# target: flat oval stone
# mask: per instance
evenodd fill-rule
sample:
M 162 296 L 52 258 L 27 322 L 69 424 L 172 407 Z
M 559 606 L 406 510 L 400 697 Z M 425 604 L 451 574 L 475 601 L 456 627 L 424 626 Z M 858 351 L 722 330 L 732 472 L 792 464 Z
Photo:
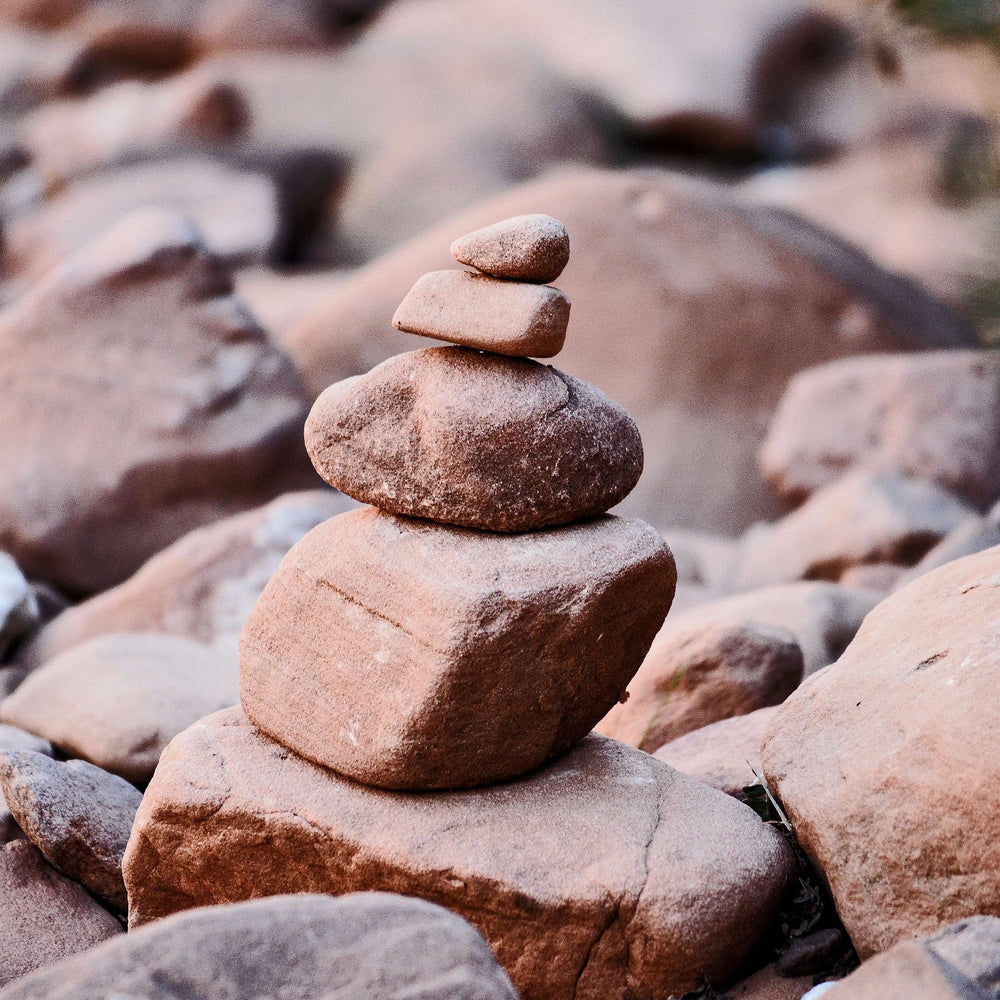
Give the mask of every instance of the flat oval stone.
M 339 491 L 390 513 L 425 518 L 442 523 L 506 532 L 520 532 L 577 521 L 604 512 L 628 496 L 642 472 L 642 446 L 637 427 L 625 411 L 593 386 L 531 360 L 478 353 L 465 348 L 449 347 L 412 352 L 391 358 L 368 373 L 332 385 L 317 399 L 306 423 L 306 445 L 318 473 Z
M 394 517 L 369 507 L 337 516 L 312 529 L 283 559 L 243 628 L 240 649 L 241 702 L 254 724 L 295 752 L 370 786 L 416 790 L 484 785 L 529 772 L 585 736 L 621 695 L 642 661 L 669 608 L 677 579 L 671 553 L 657 532 L 642 521 L 608 515 L 567 527 L 507 536 Z
M 564 225 L 553 217 L 542 214 L 527 214 L 513 217 L 474 231 L 454 241 L 451 247 L 451 254 L 456 260 L 493 276 L 517 280 L 546 283 L 556 279 L 567 264 L 570 252 L 569 237 Z
M 562 292 L 550 286 L 500 280 L 468 271 L 454 269 L 430 272 L 419 278 L 396 311 L 391 323 L 398 330 L 506 355 L 522 357 L 553 357 L 563 348 L 570 312 L 570 302 Z

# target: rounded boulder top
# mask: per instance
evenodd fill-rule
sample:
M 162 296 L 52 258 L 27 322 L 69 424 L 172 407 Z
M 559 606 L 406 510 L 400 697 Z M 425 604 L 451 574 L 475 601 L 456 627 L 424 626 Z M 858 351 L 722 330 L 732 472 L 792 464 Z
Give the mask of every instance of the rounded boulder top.
M 543 214 L 531 214 L 513 217 L 474 231 L 455 240 L 449 250 L 455 260 L 494 277 L 539 283 L 551 282 L 561 274 L 569 259 L 569 237 L 564 225 L 553 217 Z

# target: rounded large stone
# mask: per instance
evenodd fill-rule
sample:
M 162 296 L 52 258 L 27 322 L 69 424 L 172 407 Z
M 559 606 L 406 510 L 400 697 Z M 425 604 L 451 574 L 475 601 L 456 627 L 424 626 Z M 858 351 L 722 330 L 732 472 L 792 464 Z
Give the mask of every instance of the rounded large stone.
M 21 978 L 0 993 L 4 1000 L 173 1000 L 237 998 L 268 1000 L 381 1000 L 408 997 L 424 1000 L 518 1000 L 517 994 L 480 935 L 465 920 L 434 904 L 393 894 L 368 892 L 339 897 L 300 893 L 182 913 Z
M 366 374 L 336 383 L 319 396 L 306 423 L 306 445 L 320 476 L 345 494 L 394 514 L 426 518 L 447 524 L 509 532 L 521 532 L 575 521 L 604 512 L 625 498 L 638 481 L 642 468 L 642 445 L 637 428 L 626 412 L 597 389 L 555 369 L 526 359 L 481 354 L 465 347 L 429 348 L 393 357 Z
M 260 734 L 236 709 L 197 722 L 169 746 L 141 805 L 124 864 L 133 928 L 181 909 L 303 890 L 339 895 L 360 890 L 389 890 L 434 901 L 469 920 L 481 932 L 526 1000 L 650 1000 L 679 995 L 732 977 L 770 921 L 794 865 L 787 842 L 744 805 L 635 749 L 592 735 L 551 765 L 521 780 L 480 790 L 413 794 L 370 789 L 309 763 Z
M 665 542 L 644 522 L 607 516 L 582 524 L 514 537 L 445 527 L 363 509 L 335 517 L 309 532 L 285 557 L 251 614 L 241 638 L 241 700 L 253 723 L 298 753 L 369 785 L 401 789 L 480 786 L 528 772 L 581 739 L 624 692 L 668 611 L 675 584 L 675 565 Z

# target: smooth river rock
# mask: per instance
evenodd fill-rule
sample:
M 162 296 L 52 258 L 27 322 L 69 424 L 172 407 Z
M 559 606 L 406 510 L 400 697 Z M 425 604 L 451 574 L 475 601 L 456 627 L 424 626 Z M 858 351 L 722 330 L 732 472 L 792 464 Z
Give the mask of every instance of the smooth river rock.
M 20 979 L 0 992 L 2 1000 L 169 1000 L 244 998 L 295 1000 L 375 1000 L 410 997 L 422 1000 L 518 1000 L 517 994 L 480 935 L 465 920 L 431 903 L 386 893 L 359 893 L 337 898 L 316 894 L 287 895 L 181 913 Z

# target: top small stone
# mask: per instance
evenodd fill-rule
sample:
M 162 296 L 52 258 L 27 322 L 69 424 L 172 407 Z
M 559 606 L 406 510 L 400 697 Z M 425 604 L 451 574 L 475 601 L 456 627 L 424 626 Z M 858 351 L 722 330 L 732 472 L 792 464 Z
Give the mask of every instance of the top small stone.
M 513 217 L 474 231 L 454 241 L 450 249 L 451 254 L 455 260 L 495 277 L 541 283 L 551 282 L 560 275 L 569 259 L 569 237 L 563 224 L 550 216 L 542 214 L 532 214 Z

